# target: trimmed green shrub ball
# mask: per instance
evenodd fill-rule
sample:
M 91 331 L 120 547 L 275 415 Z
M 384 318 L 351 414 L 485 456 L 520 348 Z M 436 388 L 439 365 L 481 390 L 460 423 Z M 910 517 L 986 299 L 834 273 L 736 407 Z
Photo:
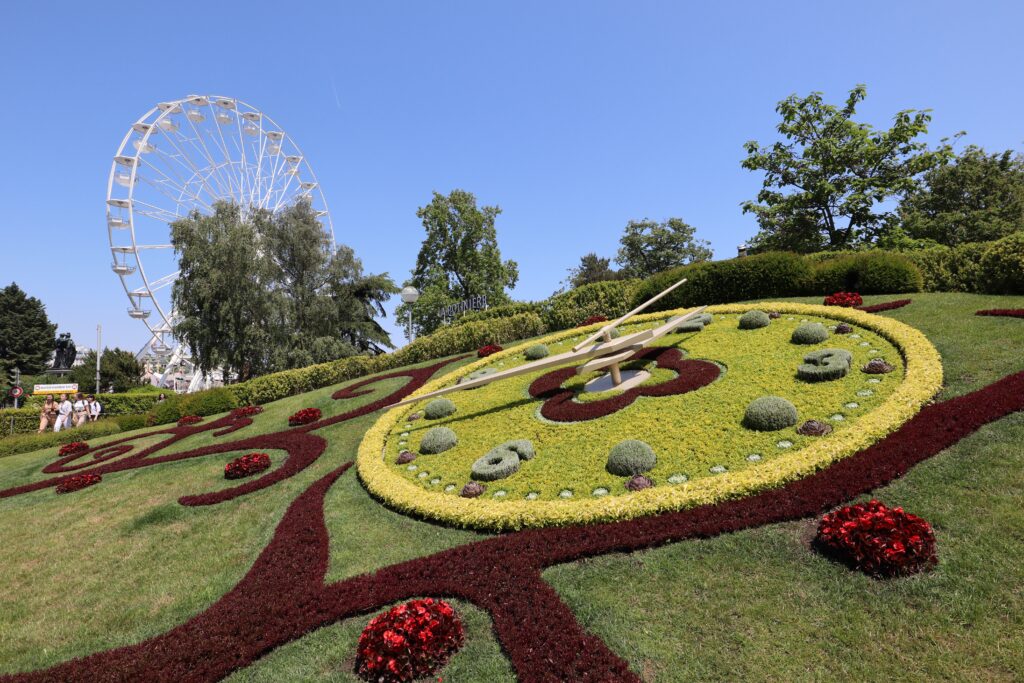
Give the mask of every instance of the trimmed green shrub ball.
M 506 442 L 492 449 L 485 455 L 475 461 L 471 467 L 471 478 L 480 481 L 493 481 L 507 477 L 519 470 L 522 461 L 531 459 L 536 454 L 531 442 L 527 440 L 515 440 Z
M 427 431 L 421 441 L 419 449 L 422 454 L 436 454 L 450 449 L 457 444 L 457 437 L 455 433 L 452 429 L 445 427 L 434 427 Z
M 707 313 L 703 313 L 698 316 L 697 315 L 695 319 L 699 320 L 703 325 L 707 326 L 712 322 L 714 318 L 712 314 Z
M 775 396 L 766 396 L 756 399 L 750 403 L 746 410 L 743 422 L 747 428 L 759 431 L 776 431 L 796 424 L 798 417 L 797 409 L 791 402 L 783 398 Z
M 700 320 L 690 319 L 682 323 L 675 329 L 675 333 L 693 333 L 702 331 L 705 326 Z
M 797 327 L 792 334 L 791 339 L 792 343 L 799 344 L 814 344 L 822 342 L 828 339 L 829 333 L 822 323 L 804 323 Z
M 456 406 L 452 401 L 446 398 L 438 398 L 432 400 L 425 405 L 424 414 L 427 419 L 439 419 L 456 413 Z
M 625 440 L 614 446 L 609 453 L 606 469 L 609 473 L 621 476 L 634 476 L 653 469 L 657 461 L 654 451 L 647 443 L 637 440 Z
M 525 352 L 525 356 L 527 360 L 538 360 L 548 356 L 549 355 L 549 351 L 546 345 L 542 344 L 537 344 L 527 348 Z
M 770 325 L 770 318 L 767 312 L 759 310 L 751 310 L 746 312 L 740 317 L 738 327 L 745 330 L 762 328 Z
M 826 348 L 813 351 L 804 356 L 804 363 L 797 368 L 797 377 L 802 380 L 810 382 L 829 381 L 835 380 L 846 376 L 850 369 L 852 361 L 852 356 L 848 351 L 841 349 Z

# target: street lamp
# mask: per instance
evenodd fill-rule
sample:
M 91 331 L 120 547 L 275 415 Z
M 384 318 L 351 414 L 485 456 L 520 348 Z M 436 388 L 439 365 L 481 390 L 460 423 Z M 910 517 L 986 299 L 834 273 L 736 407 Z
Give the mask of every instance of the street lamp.
M 410 342 L 413 340 L 412 313 L 412 305 L 418 300 L 420 293 L 417 289 L 411 286 L 406 286 L 401 291 L 400 295 L 403 302 L 408 305 L 407 336 Z

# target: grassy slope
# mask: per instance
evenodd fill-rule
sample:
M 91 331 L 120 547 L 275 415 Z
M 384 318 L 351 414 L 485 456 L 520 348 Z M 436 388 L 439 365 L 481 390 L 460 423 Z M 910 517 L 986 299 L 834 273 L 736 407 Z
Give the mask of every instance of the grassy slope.
M 936 523 L 942 563 L 936 572 L 909 580 L 878 583 L 827 562 L 807 549 L 814 522 L 777 525 L 705 541 L 687 542 L 635 555 L 606 557 L 552 568 L 545 574 L 586 624 L 650 680 L 731 679 L 1007 679 L 1024 677 L 1024 667 L 1014 653 L 1024 650 L 1024 569 L 1017 560 L 1024 550 L 1024 514 L 1018 510 L 1024 475 L 1024 418 L 1019 414 L 992 425 L 877 494 Z M 374 415 L 329 428 L 330 451 L 302 474 L 258 493 L 208 508 L 181 508 L 175 498 L 214 487 L 228 454 L 111 475 L 101 486 L 75 494 L 75 505 L 47 490 L 0 502 L 5 540 L 0 549 L 0 672 L 31 669 L 157 634 L 204 609 L 238 581 L 267 542 L 288 503 L 313 480 L 353 456 L 360 437 Z M 1024 366 L 1024 333 L 1018 320 L 973 317 L 976 308 L 1024 306 L 1024 298 L 920 294 L 912 306 L 886 314 L 921 328 L 943 353 L 948 386 L 942 397 L 965 393 Z M 345 577 L 478 538 L 474 533 L 446 529 L 391 513 L 367 497 L 354 476 L 344 475 L 330 491 L 326 505 L 332 550 L 329 580 Z M 350 680 L 355 643 L 366 618 L 357 618 L 324 628 L 278 650 L 233 678 L 237 680 Z M 465 604 L 468 643 L 441 675 L 448 681 L 498 681 L 512 679 L 509 668 L 490 632 L 487 615 Z M 316 404 L 331 415 L 362 405 L 395 388 L 389 382 L 370 395 L 341 402 L 329 401 L 334 387 L 273 403 L 247 431 L 275 431 L 294 409 Z M 9 486 L 38 478 L 39 468 L 54 457 L 52 449 L 0 459 L 0 485 Z M 203 434 L 187 445 L 191 449 L 211 438 Z M 869 303 L 892 297 L 869 297 Z

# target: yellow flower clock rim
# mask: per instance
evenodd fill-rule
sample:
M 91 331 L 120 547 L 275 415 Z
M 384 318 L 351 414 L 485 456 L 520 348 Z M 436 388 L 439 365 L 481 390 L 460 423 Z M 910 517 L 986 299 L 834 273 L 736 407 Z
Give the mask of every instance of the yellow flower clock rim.
M 715 503 L 748 496 L 809 475 L 858 452 L 900 427 L 940 390 L 943 379 L 941 359 L 937 350 L 920 331 L 899 321 L 853 309 L 783 302 L 760 302 L 756 304 L 727 304 L 708 307 L 707 313 L 736 314 L 755 309 L 802 315 L 814 315 L 852 323 L 873 331 L 897 346 L 905 361 L 905 377 L 881 405 L 858 421 L 858 428 L 812 444 L 787 458 L 754 468 L 671 486 L 657 486 L 626 495 L 580 500 L 495 501 L 480 498 L 468 499 L 455 495 L 429 491 L 395 475 L 387 468 L 383 455 L 389 433 L 410 410 L 407 406 L 386 411 L 367 432 L 357 451 L 357 473 L 369 492 L 395 510 L 459 526 L 492 531 L 621 520 Z M 589 327 L 565 330 L 486 357 L 425 384 L 413 397 L 444 387 L 465 374 L 505 358 L 519 357 L 526 345 L 555 342 L 599 329 L 600 323 Z M 638 316 L 629 323 L 653 322 L 684 313 L 687 309 Z

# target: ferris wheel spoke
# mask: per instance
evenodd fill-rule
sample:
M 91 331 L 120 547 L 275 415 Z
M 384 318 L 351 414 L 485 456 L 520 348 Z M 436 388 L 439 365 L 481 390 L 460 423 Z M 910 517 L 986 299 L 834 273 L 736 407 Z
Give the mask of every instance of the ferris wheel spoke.
M 190 193 L 183 188 L 175 184 L 168 179 L 169 183 L 159 182 L 143 177 L 143 182 L 152 187 L 173 202 L 180 204 L 180 197 L 184 195 L 193 199 L 195 204 L 212 212 L 212 206 L 205 202 L 198 196 Z M 166 191 L 167 184 L 172 184 L 178 192 L 177 197 Z
M 174 283 L 180 274 L 180 270 L 164 276 L 152 281 L 148 283 L 148 292 L 156 292 Z
M 242 126 L 242 118 L 241 113 L 237 111 L 237 106 L 236 104 L 235 115 L 235 120 L 238 137 L 236 141 L 232 134 L 232 139 L 239 153 L 240 165 L 239 179 L 240 183 L 239 188 L 239 201 L 243 200 L 247 194 L 246 186 L 249 179 Z
M 196 137 L 190 141 L 192 145 L 198 149 L 197 140 L 202 146 L 202 153 L 208 164 L 208 168 L 211 169 L 210 177 L 213 178 L 218 187 L 218 199 L 225 199 L 231 197 L 230 185 L 223 176 L 221 171 L 223 164 L 216 161 L 206 142 L 206 136 L 201 134 L 195 122 L 186 115 L 186 119 L 191 127 Z M 217 126 L 216 119 L 210 125 Z
M 214 126 L 218 133 L 220 141 L 220 149 L 224 156 L 225 164 L 230 168 L 232 158 L 227 146 L 227 142 L 223 130 L 223 125 L 217 119 L 218 112 L 215 110 L 213 100 L 210 100 L 209 107 L 213 115 Z M 230 196 L 234 197 L 237 188 L 231 182 L 233 176 L 230 169 L 227 174 L 230 192 Z
M 171 142 L 183 157 L 187 159 L 195 177 L 199 178 L 202 183 L 206 188 L 209 195 L 215 200 L 219 194 L 209 183 L 207 179 L 202 173 L 200 169 L 193 163 L 191 158 L 176 142 L 172 135 L 180 136 L 182 141 L 188 140 L 176 130 L 169 132 L 167 138 Z

